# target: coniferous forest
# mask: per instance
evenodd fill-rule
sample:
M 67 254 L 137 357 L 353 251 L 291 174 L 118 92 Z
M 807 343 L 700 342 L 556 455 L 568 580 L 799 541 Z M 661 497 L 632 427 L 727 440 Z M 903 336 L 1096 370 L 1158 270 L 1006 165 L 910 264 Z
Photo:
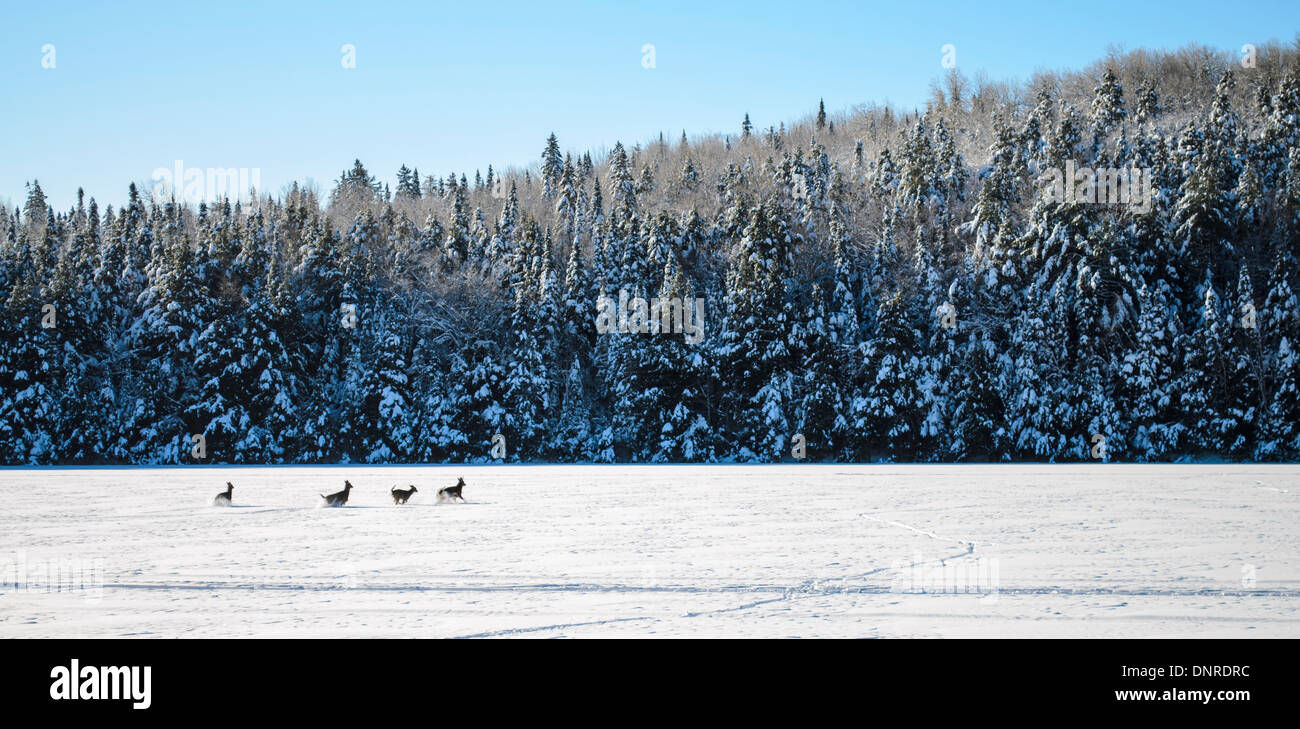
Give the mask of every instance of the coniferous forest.
M 608 150 L 566 150 L 552 133 L 534 166 L 420 174 L 437 160 L 412 160 L 392 180 L 355 161 L 324 192 L 306 184 L 235 200 L 186 205 L 133 184 L 110 205 L 79 192 L 74 207 L 55 210 L 35 180 L 22 204 L 0 210 L 0 464 L 487 462 L 500 432 L 507 461 L 688 462 L 789 460 L 798 434 L 808 461 L 1295 461 L 1300 454 L 1298 255 L 1300 251 L 1300 61 L 1293 45 L 1268 45 L 1248 69 L 1235 55 L 1202 48 L 1118 54 L 1079 72 L 1042 73 L 1022 83 L 974 81 L 954 72 L 936 83 L 924 110 L 863 106 L 831 113 L 811 98 L 808 118 L 767 122 L 739 111 L 735 130 L 692 136 L 680 130 Z M 632 297 L 704 300 L 703 340 L 691 345 L 681 334 L 598 333 L 595 302 L 621 291 Z M 1152 185 L 1149 205 L 1094 201 L 1107 182 L 1085 177 L 1066 199 L 1045 194 L 1050 170 L 1142 170 Z

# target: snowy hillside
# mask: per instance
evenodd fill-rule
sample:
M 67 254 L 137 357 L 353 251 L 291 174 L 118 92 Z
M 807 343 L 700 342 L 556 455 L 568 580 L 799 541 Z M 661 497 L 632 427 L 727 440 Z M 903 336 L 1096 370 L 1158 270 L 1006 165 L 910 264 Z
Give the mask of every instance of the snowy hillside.
M 872 107 L 785 123 L 748 117 L 732 131 L 567 151 L 552 132 L 535 167 L 421 175 L 413 158 L 391 185 L 357 158 L 327 192 L 296 183 L 279 195 L 191 204 L 138 186 L 80 193 L 75 207 L 56 210 L 34 178 L 21 208 L 0 211 L 0 465 L 487 462 L 497 433 L 507 438 L 504 462 L 779 462 L 801 434 L 810 460 L 821 462 L 1177 461 L 1189 458 L 1275 462 L 1300 460 L 1300 279 L 1300 53 L 1274 45 L 1248 73 L 1229 55 L 1199 48 L 1111 57 L 1099 68 L 1012 85 L 978 82 L 967 95 L 959 74 L 921 112 Z
M 1300 637 L 1300 466 L 1043 466 L 699 466 L 325 467 L 171 469 L 1 470 L 0 543 L 0 637 L 191 637 L 724 636 L 732 637 L 1083 636 Z M 435 504 L 436 488 L 453 485 L 458 474 L 466 478 L 466 504 Z M 318 494 L 340 490 L 346 477 L 356 486 L 346 508 L 320 508 Z M 406 507 L 394 506 L 387 491 L 411 483 L 421 489 Z M 236 486 L 231 509 L 209 505 L 228 479 Z M 74 573 L 91 589 L 52 591 L 75 584 Z

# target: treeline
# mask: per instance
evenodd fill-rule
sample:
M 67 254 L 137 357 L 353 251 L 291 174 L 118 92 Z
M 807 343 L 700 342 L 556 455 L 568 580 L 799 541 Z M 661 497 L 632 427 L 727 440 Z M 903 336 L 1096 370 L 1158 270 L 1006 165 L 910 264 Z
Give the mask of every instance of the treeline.
M 404 165 L 391 187 L 356 162 L 325 197 L 296 185 L 283 195 L 193 207 L 131 187 L 124 205 L 101 209 L 92 198 L 57 212 L 34 181 L 21 208 L 0 209 L 0 464 L 191 463 L 198 434 L 208 462 L 289 463 L 485 461 L 499 432 L 509 461 L 772 461 L 790 459 L 793 435 L 803 435 L 809 460 L 1295 460 L 1300 454 L 1300 396 L 1296 385 L 1300 308 L 1295 295 L 1300 206 L 1300 67 L 1266 47 L 1254 69 L 1208 51 L 1110 58 L 1085 88 L 1080 75 L 1038 78 L 1024 89 L 970 85 L 954 74 L 921 114 L 869 107 L 761 130 L 746 115 L 738 132 L 566 155 L 552 134 L 537 165 L 525 170 L 424 177 Z M 705 300 L 704 340 L 692 345 L 679 334 L 597 334 L 596 304 L 622 290 L 630 296 Z M 1045 196 L 1045 175 L 1068 166 L 1146 170 L 1152 181 L 1150 205 L 1087 203 L 1086 179 L 1072 202 Z

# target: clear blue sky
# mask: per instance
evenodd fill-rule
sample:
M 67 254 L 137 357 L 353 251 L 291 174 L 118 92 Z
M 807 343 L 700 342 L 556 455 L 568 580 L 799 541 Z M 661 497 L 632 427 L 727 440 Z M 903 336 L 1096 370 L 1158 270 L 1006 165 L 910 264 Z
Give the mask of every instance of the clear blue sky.
M 102 203 L 120 204 L 130 181 L 147 182 L 153 170 L 183 159 L 187 167 L 259 167 L 265 191 L 277 193 L 291 180 L 315 179 L 324 188 L 356 157 L 390 184 L 402 162 L 434 175 L 532 163 L 552 129 L 566 150 L 595 149 L 668 135 L 735 130 L 746 111 L 760 128 L 809 114 L 821 96 L 832 111 L 875 100 L 909 108 L 923 104 L 930 81 L 942 75 L 940 46 L 956 45 L 958 68 L 969 77 L 982 70 L 995 79 L 1025 79 L 1035 70 L 1077 68 L 1105 55 L 1108 46 L 1170 48 L 1194 42 L 1231 50 L 1272 39 L 1291 41 L 1300 27 L 1300 2 L 1143 1 L 1034 2 L 719 2 L 579 3 L 499 0 L 492 2 L 270 2 L 10 3 L 0 16 L 0 201 L 22 202 L 25 182 L 35 177 L 60 209 L 71 204 L 78 185 Z M 341 47 L 355 45 L 357 68 L 343 69 Z M 41 68 L 44 44 L 55 45 L 55 69 Z M 654 44 L 656 68 L 641 67 L 644 44 Z

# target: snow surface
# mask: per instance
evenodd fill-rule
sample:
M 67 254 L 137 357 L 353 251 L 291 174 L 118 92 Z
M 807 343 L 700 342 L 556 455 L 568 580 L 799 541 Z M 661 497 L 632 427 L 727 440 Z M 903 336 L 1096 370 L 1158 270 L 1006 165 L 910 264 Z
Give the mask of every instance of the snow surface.
M 1250 465 L 796 465 L 516 466 L 20 469 L 0 471 L 0 637 L 220 637 L 687 636 L 691 637 L 1184 636 L 1300 637 L 1300 466 Z M 76 590 L 76 580 L 38 576 L 53 564 L 78 565 L 104 587 Z M 320 508 L 318 494 L 340 490 L 346 477 L 355 485 L 348 507 Z M 435 504 L 436 488 L 453 484 L 463 474 L 467 503 Z M 394 507 L 387 490 L 412 484 L 420 489 L 407 506 Z M 227 480 L 235 484 L 233 507 L 211 506 Z

